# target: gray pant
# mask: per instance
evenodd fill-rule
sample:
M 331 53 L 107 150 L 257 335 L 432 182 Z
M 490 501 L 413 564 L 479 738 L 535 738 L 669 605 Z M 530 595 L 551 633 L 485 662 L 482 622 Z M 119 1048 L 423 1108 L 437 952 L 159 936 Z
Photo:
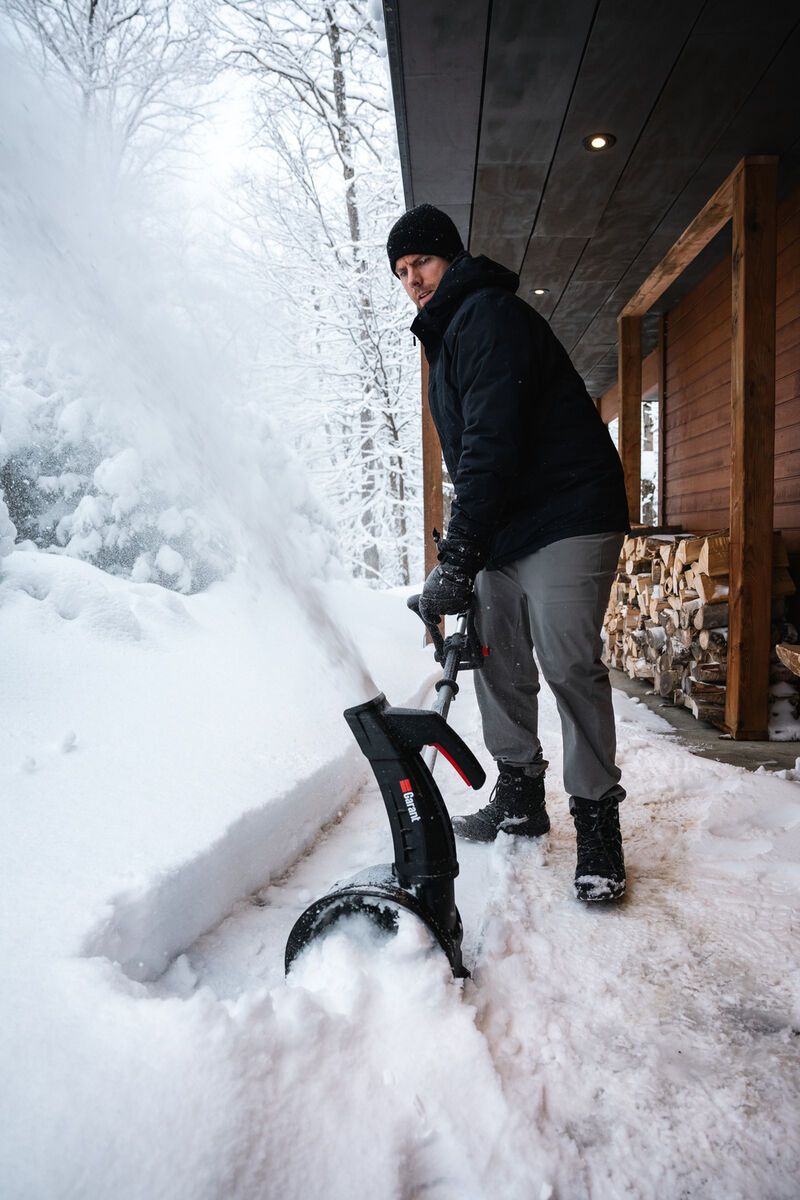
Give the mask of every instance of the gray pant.
M 538 736 L 539 675 L 532 651 L 535 645 L 539 666 L 556 699 L 562 727 L 564 784 L 569 795 L 589 799 L 622 799 L 621 774 L 615 763 L 616 741 L 611 689 L 607 670 L 601 660 L 601 627 L 624 534 L 612 533 L 567 538 L 547 546 L 500 569 L 479 572 L 475 587 L 478 604 L 476 619 L 482 643 L 490 648 L 482 669 L 474 675 L 486 746 L 496 760 L 527 766 L 530 774 L 541 774 L 547 766 Z

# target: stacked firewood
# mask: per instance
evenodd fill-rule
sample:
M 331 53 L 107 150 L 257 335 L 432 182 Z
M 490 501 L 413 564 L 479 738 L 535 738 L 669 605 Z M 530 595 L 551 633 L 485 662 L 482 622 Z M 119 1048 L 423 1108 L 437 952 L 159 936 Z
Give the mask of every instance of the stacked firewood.
M 696 717 L 721 725 L 724 721 L 727 673 L 729 538 L 726 531 L 712 534 L 630 536 L 625 540 L 604 623 L 604 660 L 609 666 L 626 671 L 631 678 L 652 681 L 654 692 L 686 708 Z M 773 609 L 772 643 L 798 643 L 797 631 L 785 621 L 785 598 L 795 591 L 784 544 L 779 533 L 774 534 L 772 587 Z M 772 652 L 770 674 L 771 701 L 790 701 L 792 708 L 800 712 L 800 679 Z

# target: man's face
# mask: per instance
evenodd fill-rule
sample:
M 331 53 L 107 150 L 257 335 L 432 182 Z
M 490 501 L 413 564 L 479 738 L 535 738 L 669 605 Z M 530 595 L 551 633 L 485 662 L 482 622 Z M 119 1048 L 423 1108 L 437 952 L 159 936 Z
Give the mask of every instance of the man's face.
M 447 259 L 434 255 L 413 254 L 400 257 L 395 264 L 395 271 L 412 301 L 421 309 L 432 297 L 440 281 L 450 264 Z

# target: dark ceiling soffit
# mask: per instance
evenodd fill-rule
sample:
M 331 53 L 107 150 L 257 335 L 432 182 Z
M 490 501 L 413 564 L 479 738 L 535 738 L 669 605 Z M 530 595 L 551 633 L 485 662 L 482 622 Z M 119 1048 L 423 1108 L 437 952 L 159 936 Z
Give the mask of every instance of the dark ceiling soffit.
M 383 0 L 383 8 L 388 57 L 398 139 L 398 146 L 406 207 L 411 209 L 414 205 L 411 170 L 410 151 L 404 83 L 404 77 L 398 6 L 400 0 Z

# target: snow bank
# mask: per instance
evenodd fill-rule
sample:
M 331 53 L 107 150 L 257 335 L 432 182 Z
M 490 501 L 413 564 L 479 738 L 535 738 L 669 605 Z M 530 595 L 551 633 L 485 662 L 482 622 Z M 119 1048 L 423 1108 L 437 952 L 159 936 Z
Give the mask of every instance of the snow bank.
M 90 930 L 101 947 L 111 899 L 121 919 L 113 934 L 126 959 L 143 955 L 148 976 L 227 909 L 235 898 L 287 866 L 357 788 L 363 773 L 341 710 L 366 698 L 360 663 L 342 666 L 340 644 L 328 651 L 282 587 L 251 594 L 241 580 L 216 585 L 203 595 L 181 598 L 155 585 L 125 582 L 83 563 L 34 552 L 18 552 L 4 560 L 0 597 L 0 637 L 5 648 L 6 686 L 11 714 L 0 731 L 9 827 L 20 840 L 12 877 L 4 880 L 43 920 L 36 942 L 37 952 L 76 953 Z M 363 588 L 329 585 L 328 608 L 348 607 L 368 644 L 372 608 L 395 607 L 410 650 L 421 642 L 400 597 L 371 597 Z M 175 927 L 139 944 L 129 931 L 135 926 L 158 926 L 159 894 L 169 895 Z M 417 688 L 428 661 L 420 648 L 395 675 L 409 694 Z M 66 875 L 71 895 L 49 913 L 52 888 Z M 191 866 L 189 878 L 175 878 L 187 861 Z M 326 786 L 319 787 L 322 767 L 331 772 Z M 190 902 L 202 878 L 205 895 Z
M 265 803 L 233 820 L 208 848 L 174 867 L 160 871 L 137 888 L 128 888 L 110 899 L 107 916 L 103 916 L 83 942 L 81 952 L 87 956 L 103 956 L 120 965 L 125 974 L 136 981 L 157 979 L 181 951 L 219 922 L 241 897 L 250 894 L 287 869 L 316 838 L 322 826 L 334 817 L 368 779 L 363 760 L 356 747 L 336 746 L 334 757 L 288 790 L 265 796 Z M 318 742 L 316 761 L 325 758 Z

